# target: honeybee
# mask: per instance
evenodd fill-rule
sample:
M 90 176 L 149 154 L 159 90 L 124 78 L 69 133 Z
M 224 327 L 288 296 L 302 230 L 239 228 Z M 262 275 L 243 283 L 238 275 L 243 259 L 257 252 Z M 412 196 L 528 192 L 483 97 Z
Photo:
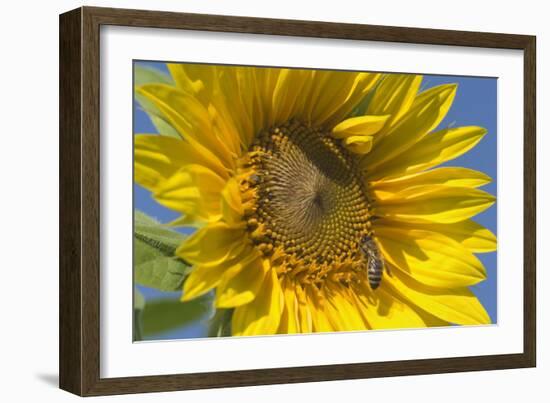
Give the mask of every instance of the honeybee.
M 366 235 L 361 238 L 359 245 L 359 248 L 366 262 L 367 276 L 371 289 L 374 290 L 380 285 L 384 270 L 384 260 L 376 242 L 370 235 Z

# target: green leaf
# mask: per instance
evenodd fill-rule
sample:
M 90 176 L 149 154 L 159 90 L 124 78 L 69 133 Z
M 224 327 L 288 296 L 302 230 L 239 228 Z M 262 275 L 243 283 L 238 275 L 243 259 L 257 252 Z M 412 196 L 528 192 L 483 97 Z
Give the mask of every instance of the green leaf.
M 183 282 L 189 271 L 189 267 L 182 261 L 176 257 L 156 256 L 145 262 L 134 266 L 135 272 L 135 281 L 144 286 L 154 288 L 163 291 L 172 291 L 181 290 Z M 148 245 L 136 241 L 135 249 L 148 249 Z M 139 253 L 143 253 L 141 250 Z
M 136 210 L 134 220 L 134 266 L 135 282 L 142 285 L 164 291 L 171 291 L 180 290 L 184 279 L 189 272 L 190 268 L 188 264 L 181 259 L 175 256 L 175 250 L 184 240 L 185 236 L 164 226 L 160 223 L 142 212 Z
M 206 295 L 187 302 L 182 302 L 178 300 L 168 299 L 149 301 L 145 307 L 142 314 L 143 332 L 144 339 L 146 338 L 191 324 L 196 321 L 209 319 L 213 314 L 213 292 Z
M 139 210 L 135 209 L 134 212 L 134 221 L 135 225 L 152 226 L 159 224 L 157 220 L 143 212 Z
M 140 291 L 136 288 L 134 290 L 134 310 L 141 311 L 144 309 L 145 305 L 145 299 Z
M 231 336 L 231 324 L 233 309 L 218 309 L 213 317 L 209 322 L 208 337 L 224 337 Z
M 159 134 L 172 137 L 181 138 L 180 134 L 169 123 L 155 105 L 142 95 L 135 93 L 135 99 L 137 100 L 141 107 L 148 115 Z M 136 64 L 134 67 L 134 86 L 139 86 L 151 83 L 159 83 L 171 85 L 175 85 L 171 76 L 155 68 L 144 67 Z
M 145 306 L 145 299 L 141 293 L 137 288 L 134 288 L 134 313 L 133 330 L 134 328 L 133 337 L 134 341 L 138 341 L 142 340 L 142 312 Z
M 134 64 L 134 85 L 142 85 L 150 83 L 161 83 L 170 85 L 174 85 L 174 82 L 171 76 L 160 70 L 155 68 L 142 66 L 138 64 Z
M 170 228 L 144 213 L 138 210 L 135 210 L 134 215 L 134 232 L 137 238 L 154 245 L 155 243 L 158 248 L 162 248 L 167 254 L 173 256 L 176 249 L 182 243 L 186 236 Z

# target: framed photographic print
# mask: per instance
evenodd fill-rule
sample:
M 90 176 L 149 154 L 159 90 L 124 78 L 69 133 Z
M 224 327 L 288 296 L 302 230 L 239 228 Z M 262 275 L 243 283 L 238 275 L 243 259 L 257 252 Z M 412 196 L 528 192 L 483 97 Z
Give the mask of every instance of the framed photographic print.
M 535 39 L 531 36 L 83 7 L 60 16 L 60 388 L 82 396 L 528 367 L 535 366 Z

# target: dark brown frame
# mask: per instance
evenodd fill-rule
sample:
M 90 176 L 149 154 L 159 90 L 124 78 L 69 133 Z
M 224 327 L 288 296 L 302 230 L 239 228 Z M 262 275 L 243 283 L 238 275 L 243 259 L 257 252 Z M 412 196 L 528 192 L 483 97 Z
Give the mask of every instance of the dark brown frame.
M 536 366 L 536 314 L 535 310 L 536 222 L 536 146 L 535 142 L 536 102 L 536 40 L 533 36 L 381 26 L 162 12 L 83 7 L 60 15 L 60 346 L 60 388 L 82 396 L 270 384 L 290 383 L 392 376 L 532 367 Z M 100 330 L 99 307 L 99 228 L 100 160 L 99 137 L 99 73 L 100 69 L 99 38 L 101 25 L 111 25 L 328 38 L 512 49 L 524 50 L 524 326 L 524 353 L 499 355 L 285 368 L 116 378 L 100 378 L 99 338 Z

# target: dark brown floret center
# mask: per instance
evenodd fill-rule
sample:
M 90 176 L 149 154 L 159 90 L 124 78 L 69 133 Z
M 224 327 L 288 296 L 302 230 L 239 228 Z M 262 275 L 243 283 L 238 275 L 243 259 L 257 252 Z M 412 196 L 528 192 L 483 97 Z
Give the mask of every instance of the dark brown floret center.
M 292 256 L 304 262 L 328 263 L 345 260 L 356 256 L 360 239 L 369 232 L 369 204 L 363 179 L 352 155 L 323 130 L 312 128 L 298 122 L 292 122 L 261 133 L 248 151 L 254 173 L 249 179 L 251 186 L 256 188 L 257 202 L 253 220 L 263 227 L 262 235 L 258 242 L 271 245 L 267 249 L 283 248 L 286 255 Z

